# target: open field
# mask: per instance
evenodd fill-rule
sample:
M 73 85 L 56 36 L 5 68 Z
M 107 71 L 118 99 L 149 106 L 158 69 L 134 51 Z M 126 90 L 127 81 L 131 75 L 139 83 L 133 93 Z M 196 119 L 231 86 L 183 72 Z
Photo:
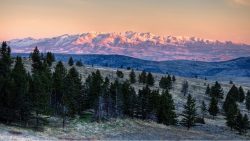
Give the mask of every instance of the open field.
M 179 126 L 167 126 L 153 122 L 134 119 L 113 119 L 107 122 L 101 123 L 82 121 L 79 119 L 75 119 L 67 124 L 66 128 L 64 129 L 50 125 L 45 126 L 43 131 L 35 131 L 30 129 L 26 129 L 12 126 L 0 125 L 0 134 L 1 132 L 0 140 L 96 140 L 101 139 L 114 140 L 127 139 L 131 140 L 133 139 L 140 140 L 140 139 L 147 140 L 154 140 L 169 139 L 173 140 L 186 139 L 194 139 L 199 140 L 203 139 L 210 140 L 245 140 L 250 139 L 249 134 L 247 135 L 241 136 L 235 133 L 235 131 L 230 131 L 230 129 L 220 124 L 221 119 L 216 122 L 209 119 L 206 119 L 207 124 L 203 125 L 198 125 L 188 130 L 186 128 Z M 55 118 L 49 120 L 55 120 L 60 121 L 60 119 Z

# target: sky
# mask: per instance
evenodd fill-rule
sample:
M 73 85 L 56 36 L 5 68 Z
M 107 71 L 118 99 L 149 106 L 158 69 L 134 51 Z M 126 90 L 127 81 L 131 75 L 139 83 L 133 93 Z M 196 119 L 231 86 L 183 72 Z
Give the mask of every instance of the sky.
M 0 40 L 8 40 L 18 38 L 33 37 L 38 38 L 58 36 L 64 34 L 78 34 L 86 32 L 123 32 L 127 31 L 146 32 L 151 32 L 158 35 L 192 36 L 223 41 L 232 41 L 238 43 L 243 43 L 250 44 L 250 0 L 0 0 Z

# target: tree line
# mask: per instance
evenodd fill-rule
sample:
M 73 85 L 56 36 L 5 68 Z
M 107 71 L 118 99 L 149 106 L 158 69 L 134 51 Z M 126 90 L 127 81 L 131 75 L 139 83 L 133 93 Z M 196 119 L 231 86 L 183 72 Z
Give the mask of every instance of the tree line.
M 99 70 L 89 75 L 84 83 L 82 81 L 82 77 L 73 65 L 72 58 L 68 62 L 71 67 L 68 71 L 61 61 L 57 62 L 52 73 L 52 63 L 56 60 L 52 53 L 41 54 L 36 46 L 35 50 L 29 55 L 32 61 L 31 72 L 26 71 L 23 61 L 21 57 L 16 57 L 14 60 L 11 56 L 11 50 L 5 41 L 2 44 L 0 58 L 0 98 L 0 121 L 9 124 L 14 122 L 18 122 L 26 126 L 30 123 L 34 123 L 37 127 L 47 122 L 43 115 L 52 116 L 59 116 L 63 118 L 62 125 L 64 128 L 65 124 L 65 120 L 68 118 L 73 118 L 76 116 L 84 116 L 84 112 L 88 109 L 94 109 L 93 120 L 98 121 L 109 120 L 110 118 L 127 117 L 145 119 L 152 119 L 161 123 L 168 124 L 176 124 L 176 118 L 174 102 L 167 89 L 160 94 L 159 90 L 151 90 L 148 85 L 152 86 L 154 82 L 152 73 L 148 73 L 144 78 L 143 74 L 139 79 L 140 83 L 144 83 L 148 84 L 140 90 L 137 94 L 134 88 L 130 84 L 137 82 L 134 70 L 131 71 L 129 80 L 122 81 L 118 78 L 124 77 L 122 71 L 117 71 L 117 79 L 111 83 L 108 77 L 103 78 Z

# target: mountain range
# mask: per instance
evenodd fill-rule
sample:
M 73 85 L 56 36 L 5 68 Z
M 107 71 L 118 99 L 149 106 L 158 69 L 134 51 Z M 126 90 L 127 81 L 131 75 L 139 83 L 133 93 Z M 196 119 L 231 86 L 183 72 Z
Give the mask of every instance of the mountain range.
M 43 38 L 39 39 L 31 38 L 15 39 L 8 41 L 8 43 L 12 49 L 12 52 L 17 53 L 27 53 L 31 52 L 36 45 L 43 52 L 50 51 L 54 53 L 67 54 L 85 54 L 124 55 L 145 60 L 157 61 L 176 60 L 192 60 L 197 61 L 216 62 L 229 60 L 241 57 L 249 56 L 250 52 L 250 45 L 244 44 L 237 44 L 229 41 L 223 42 L 215 40 L 211 40 L 194 37 L 185 37 L 165 36 L 161 36 L 155 35 L 151 33 L 145 33 L 128 31 L 123 33 L 105 33 L 93 32 L 74 35 L 69 35 L 67 34 L 60 36 L 49 38 Z

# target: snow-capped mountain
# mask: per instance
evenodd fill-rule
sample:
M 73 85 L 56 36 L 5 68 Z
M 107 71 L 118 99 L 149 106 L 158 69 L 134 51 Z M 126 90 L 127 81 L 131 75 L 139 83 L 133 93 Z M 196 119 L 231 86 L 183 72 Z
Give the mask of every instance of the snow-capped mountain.
M 209 40 L 193 37 L 183 37 L 165 36 L 161 36 L 155 35 L 151 33 L 146 33 L 134 32 L 131 31 L 123 33 L 101 33 L 97 32 L 85 33 L 77 35 L 68 35 L 66 34 L 61 36 L 50 38 L 36 39 L 32 38 L 16 39 L 8 41 L 8 42 L 12 49 L 12 52 L 17 53 L 30 53 L 36 45 L 43 52 L 50 51 L 55 53 L 76 54 L 113 54 L 124 55 L 142 59 L 158 61 L 167 60 L 188 60 L 211 61 L 221 61 L 233 59 L 235 58 L 249 56 L 250 52 L 250 45 L 242 44 L 237 44 L 230 42 L 224 42 Z

